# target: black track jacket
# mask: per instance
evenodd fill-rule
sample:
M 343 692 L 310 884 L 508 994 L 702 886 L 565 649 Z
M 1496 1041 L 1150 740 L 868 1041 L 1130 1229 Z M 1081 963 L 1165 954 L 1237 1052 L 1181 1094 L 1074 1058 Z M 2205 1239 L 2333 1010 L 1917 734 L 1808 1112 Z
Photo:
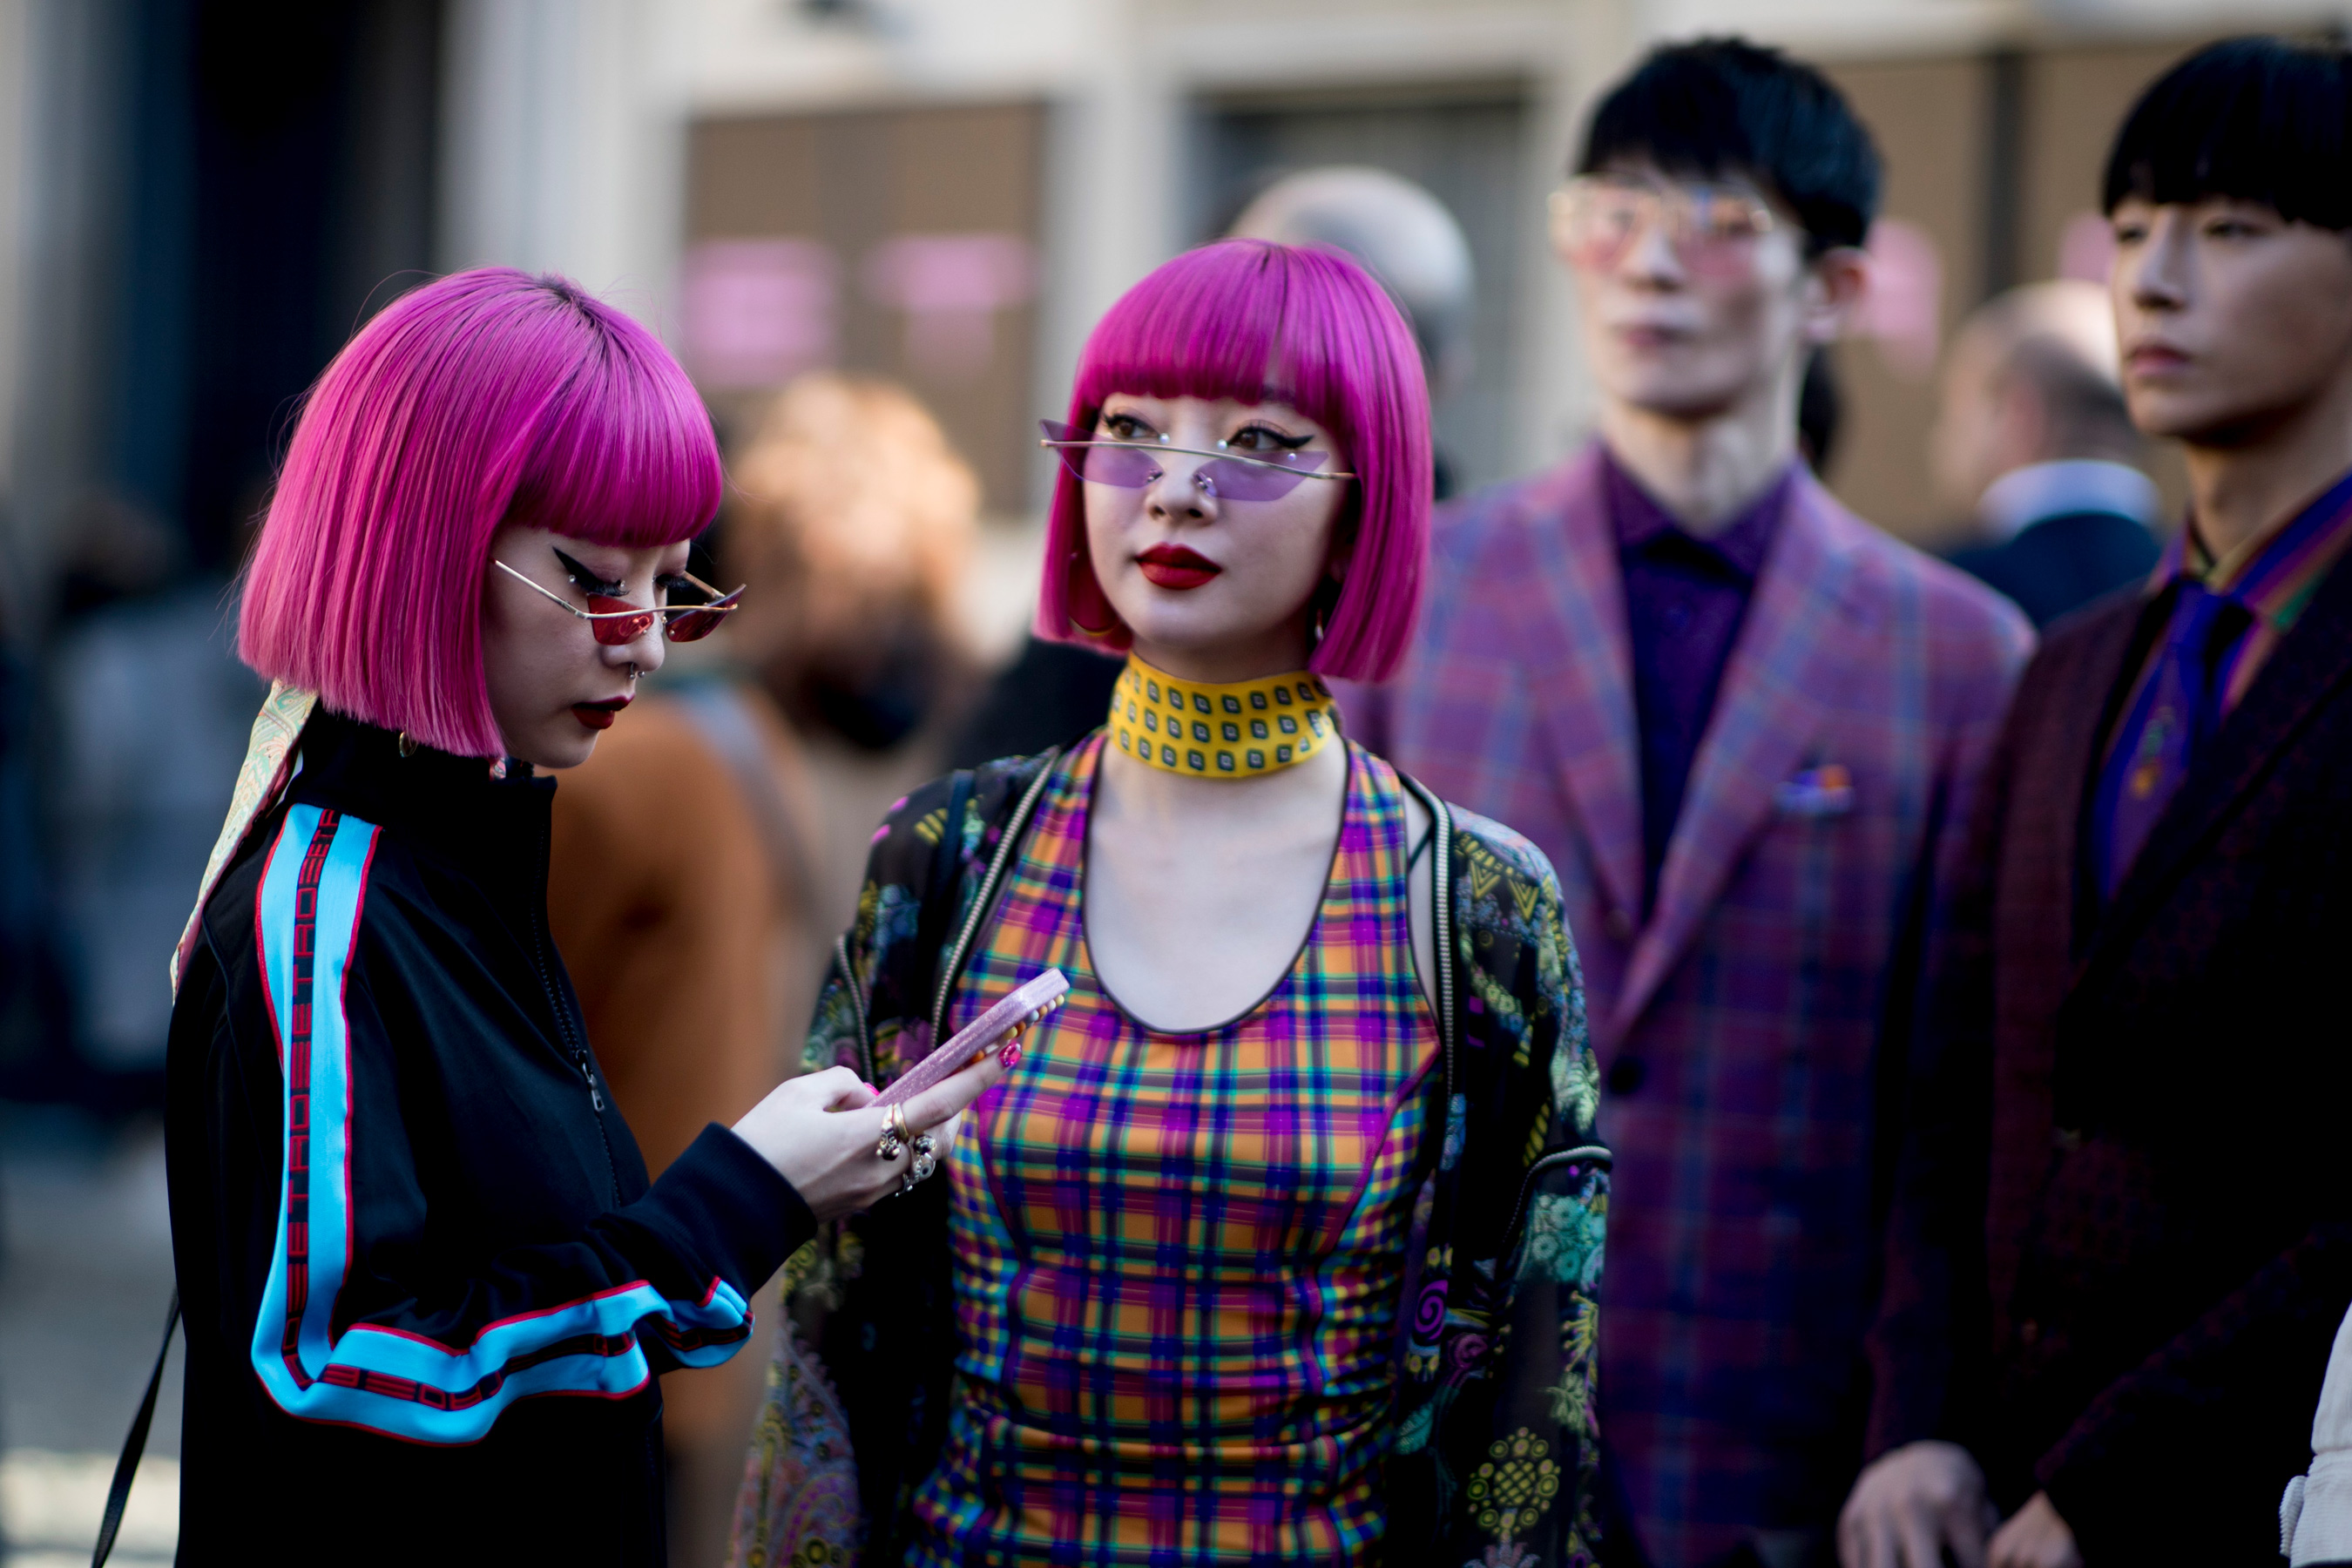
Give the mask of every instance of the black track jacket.
M 425 749 L 403 758 L 394 733 L 321 713 L 310 721 L 288 798 L 258 822 L 209 901 L 173 1014 L 168 1064 L 167 1146 L 174 1246 L 187 1331 L 180 1562 L 655 1564 L 664 1560 L 658 1372 L 725 1360 L 749 1337 L 749 1299 L 814 1227 L 801 1198 L 750 1146 L 715 1124 L 650 1188 L 637 1147 L 604 1089 L 544 915 L 551 783 Z

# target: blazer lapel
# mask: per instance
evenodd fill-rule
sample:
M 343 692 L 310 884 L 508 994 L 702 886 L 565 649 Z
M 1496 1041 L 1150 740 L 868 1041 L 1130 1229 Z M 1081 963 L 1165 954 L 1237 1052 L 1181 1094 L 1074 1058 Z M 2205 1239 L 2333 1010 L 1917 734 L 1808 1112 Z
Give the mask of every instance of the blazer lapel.
M 1531 592 L 1512 601 L 1521 607 L 1514 637 L 1533 693 L 1535 710 L 1560 761 L 1565 785 L 1609 909 L 1638 921 L 1643 896 L 1638 742 L 1633 702 L 1630 647 L 1615 545 L 1601 489 L 1599 448 L 1596 444 L 1528 498 L 1523 539 Z
M 1750 842 L 1778 811 L 1778 786 L 1804 766 L 1823 722 L 1820 694 L 1837 691 L 1848 678 L 1843 668 L 1875 631 L 1871 606 L 1844 603 L 1853 560 L 1837 546 L 1827 502 L 1810 478 L 1801 476 L 1788 503 L 1724 674 L 1662 870 L 1656 907 L 1635 944 L 1615 1010 L 1615 1033 L 1622 1038 L 1690 943 Z
M 2089 943 L 2083 968 L 2126 940 L 2188 869 L 2323 700 L 2352 676 L 2352 555 L 2333 568 L 2293 631 L 2279 642 L 2238 707 L 2228 718 L 2156 825 L 2122 881 Z

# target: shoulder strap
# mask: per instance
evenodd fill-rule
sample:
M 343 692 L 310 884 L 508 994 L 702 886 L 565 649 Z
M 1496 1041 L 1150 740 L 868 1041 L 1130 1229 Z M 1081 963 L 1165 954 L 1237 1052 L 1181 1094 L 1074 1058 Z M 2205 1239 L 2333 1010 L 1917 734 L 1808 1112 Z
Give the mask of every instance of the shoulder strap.
M 127 1506 L 127 1502 L 145 1447 L 172 1340 L 180 1320 L 180 1299 L 176 1288 L 172 1295 L 162 1341 L 142 1399 L 121 1449 L 110 1488 L 93 1555 L 92 1568 L 104 1568 L 112 1550 Z
M 1442 799 L 1417 780 L 1398 768 L 1398 778 L 1431 815 L 1431 826 L 1424 845 L 1433 851 L 1430 868 L 1436 953 L 1437 1016 L 1440 1021 L 1444 1093 L 1449 1100 L 1455 1089 L 1454 1048 L 1464 1033 L 1463 1023 L 1456 1011 L 1460 990 L 1454 970 L 1459 933 L 1454 928 L 1458 911 L 1454 886 L 1454 813 Z M 1417 860 L 1423 847 L 1416 847 L 1412 854 Z
M 919 898 L 917 951 L 928 963 L 909 997 L 930 998 L 937 988 L 947 947 L 952 936 L 961 897 L 963 821 L 975 787 L 975 770 L 961 769 L 952 773 L 945 814 Z
M 968 955 L 973 939 L 993 906 L 1010 862 L 1026 833 L 1038 800 L 1054 776 L 1063 750 L 1056 746 L 1041 754 L 1036 773 L 1003 820 L 997 845 L 954 943 L 942 953 L 937 947 L 926 947 L 935 957 L 931 1024 L 934 1042 L 945 1041 L 948 1009 L 954 985 Z M 957 906 L 960 877 L 949 876 L 942 895 L 938 878 L 925 898 L 926 918 L 934 900 L 942 902 L 950 916 Z M 959 774 L 960 783 L 971 775 Z

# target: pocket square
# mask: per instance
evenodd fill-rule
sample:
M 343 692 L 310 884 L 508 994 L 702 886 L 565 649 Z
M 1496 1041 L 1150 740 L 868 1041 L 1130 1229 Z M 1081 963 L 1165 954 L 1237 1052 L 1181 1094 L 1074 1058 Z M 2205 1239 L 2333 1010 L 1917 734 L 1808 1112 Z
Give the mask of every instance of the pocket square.
M 1803 770 L 1777 787 L 1775 798 L 1778 810 L 1786 816 L 1822 818 L 1845 815 L 1854 808 L 1854 789 L 1849 771 L 1842 764 L 1826 764 Z

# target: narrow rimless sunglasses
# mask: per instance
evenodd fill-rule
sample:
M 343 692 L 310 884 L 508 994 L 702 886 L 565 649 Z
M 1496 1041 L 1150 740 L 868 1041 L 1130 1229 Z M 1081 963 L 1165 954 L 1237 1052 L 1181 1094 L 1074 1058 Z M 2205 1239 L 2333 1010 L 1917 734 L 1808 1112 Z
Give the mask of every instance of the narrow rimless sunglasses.
M 1752 264 L 1754 242 L 1778 226 L 1771 208 L 1758 196 L 1737 188 L 1608 175 L 1584 175 L 1570 181 L 1549 197 L 1555 240 L 1572 265 L 1603 268 L 1614 266 L 1641 234 L 1659 225 L 1683 265 L 1711 273 L 1735 272 Z
M 1160 457 L 1175 454 L 1208 458 L 1194 470 L 1193 484 L 1205 492 L 1229 500 L 1259 501 L 1276 500 L 1293 491 L 1303 479 L 1345 480 L 1356 478 L 1353 473 L 1318 470 L 1329 454 L 1317 451 L 1288 451 L 1260 457 L 1232 452 L 1222 442 L 1216 450 L 1177 447 L 1164 441 L 1119 441 L 1090 437 L 1072 426 L 1052 420 L 1039 421 L 1045 437 L 1039 445 L 1056 451 L 1065 465 L 1079 480 L 1130 489 L 1145 489 L 1166 472 Z
M 592 593 L 584 595 L 590 608 L 584 611 L 502 561 L 494 560 L 493 564 L 577 617 L 590 622 L 596 642 L 607 646 L 624 646 L 643 637 L 658 620 L 664 623 L 667 639 L 674 643 L 692 642 L 710 635 L 726 616 L 739 607 L 745 586 L 721 596 L 718 590 L 688 574 L 679 574 L 694 589 L 712 596 L 699 603 L 646 607 L 633 605 L 625 600 Z

